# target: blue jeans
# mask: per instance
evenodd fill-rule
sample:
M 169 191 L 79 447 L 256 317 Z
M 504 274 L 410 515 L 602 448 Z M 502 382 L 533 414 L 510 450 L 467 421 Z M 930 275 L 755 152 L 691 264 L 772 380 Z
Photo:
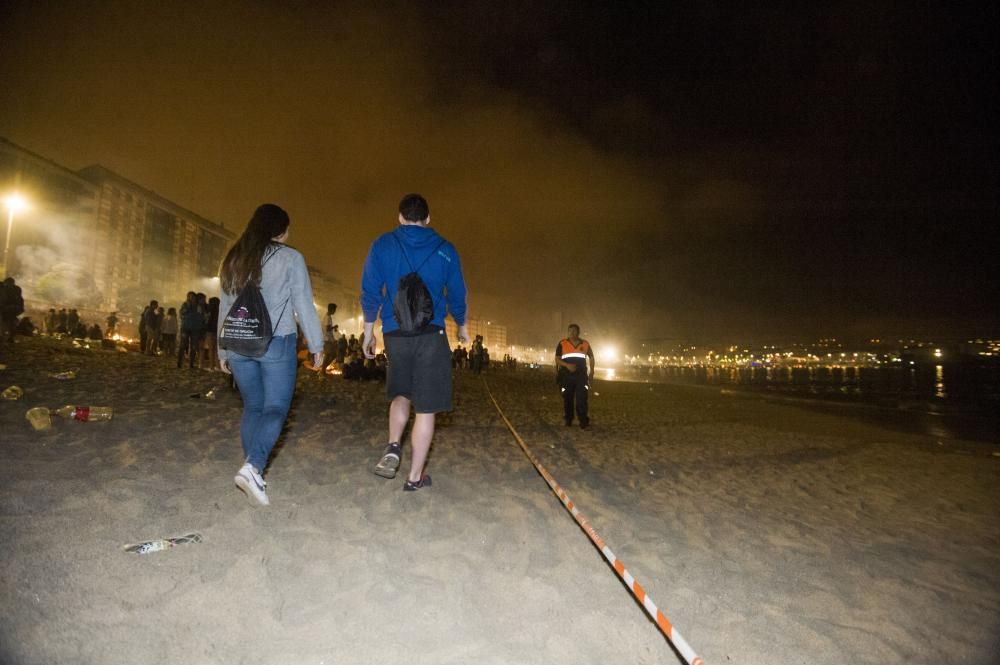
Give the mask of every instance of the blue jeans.
M 244 410 L 240 427 L 242 446 L 246 458 L 258 471 L 263 471 L 285 423 L 296 383 L 297 361 L 296 335 L 292 334 L 274 337 L 265 355 L 257 359 L 233 353 L 229 353 L 229 365 L 240 391 L 244 404 Z
M 200 354 L 201 340 L 201 331 L 194 331 L 182 329 L 180 335 L 180 343 L 177 355 L 177 368 L 182 367 L 185 355 L 190 349 L 189 367 L 193 368 L 198 355 Z

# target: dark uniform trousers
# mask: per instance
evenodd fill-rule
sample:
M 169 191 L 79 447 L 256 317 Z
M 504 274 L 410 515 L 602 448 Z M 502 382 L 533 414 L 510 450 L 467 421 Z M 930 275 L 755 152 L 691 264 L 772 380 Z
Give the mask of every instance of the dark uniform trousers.
M 567 424 L 571 424 L 574 416 L 574 402 L 575 404 L 575 412 L 581 426 L 589 425 L 588 407 L 589 383 L 586 367 L 578 367 L 574 373 L 564 369 L 560 369 L 560 384 L 564 405 L 564 419 Z

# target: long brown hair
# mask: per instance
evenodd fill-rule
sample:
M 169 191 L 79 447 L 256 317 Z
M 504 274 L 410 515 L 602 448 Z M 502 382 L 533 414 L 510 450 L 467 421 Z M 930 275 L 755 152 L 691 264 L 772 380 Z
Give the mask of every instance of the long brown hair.
M 267 248 L 276 244 L 272 239 L 283 234 L 289 225 L 289 217 L 286 211 L 274 204 L 263 204 L 256 209 L 245 230 L 229 251 L 222 262 L 219 275 L 222 289 L 228 294 L 236 294 L 249 280 L 260 285 L 262 261 Z

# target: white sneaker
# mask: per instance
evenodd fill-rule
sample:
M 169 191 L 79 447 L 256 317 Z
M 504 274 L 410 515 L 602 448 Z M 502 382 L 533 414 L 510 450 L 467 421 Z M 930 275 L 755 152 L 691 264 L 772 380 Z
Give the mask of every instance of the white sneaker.
M 234 479 L 236 486 L 244 492 L 251 501 L 255 501 L 257 504 L 265 506 L 269 505 L 269 500 L 266 493 L 266 483 L 258 471 L 249 463 L 245 463 L 238 472 Z

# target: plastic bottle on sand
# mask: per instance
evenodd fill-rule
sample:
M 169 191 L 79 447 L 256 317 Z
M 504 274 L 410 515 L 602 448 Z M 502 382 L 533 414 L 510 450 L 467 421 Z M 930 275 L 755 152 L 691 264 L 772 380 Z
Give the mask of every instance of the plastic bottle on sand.
M 54 410 L 52 413 L 67 419 L 73 419 L 81 422 L 94 421 L 107 421 L 112 419 L 113 411 L 111 407 L 85 406 L 79 406 L 67 405 Z

